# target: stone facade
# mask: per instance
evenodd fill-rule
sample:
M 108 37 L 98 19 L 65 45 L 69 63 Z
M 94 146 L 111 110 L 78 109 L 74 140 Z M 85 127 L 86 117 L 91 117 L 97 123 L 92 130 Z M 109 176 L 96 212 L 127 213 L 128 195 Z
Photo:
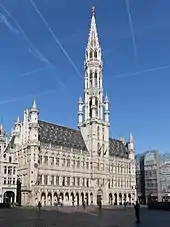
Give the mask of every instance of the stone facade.
M 8 137 L 6 137 L 5 136 L 4 130 L 2 125 L 0 125 L 0 203 L 4 202 L 15 203 L 16 201 L 16 193 L 17 185 L 16 187 L 17 177 L 17 159 L 14 153 L 12 152 L 8 149 Z M 7 148 L 9 152 L 5 152 L 7 151 Z M 6 142 L 5 139 L 5 137 L 6 138 Z
M 103 87 L 102 82 L 103 76 L 102 72 L 103 68 L 101 49 L 99 42 L 94 13 L 93 9 L 89 36 L 86 50 L 85 51 L 85 65 L 84 98 L 79 97 L 78 104 L 78 129 L 72 129 L 51 123 L 39 120 L 39 113 L 35 100 L 31 109 L 24 110 L 24 117 L 21 122 L 18 117 L 15 126 L 12 138 L 9 143 L 9 148 L 14 146 L 13 153 L 17 156 L 18 162 L 18 176 L 21 182 L 22 205 L 37 205 L 38 201 L 41 201 L 42 205 L 46 205 L 50 206 L 61 201 L 64 205 L 81 205 L 83 200 L 88 204 L 97 204 L 100 199 L 102 199 L 102 204 L 121 204 L 125 201 L 131 203 L 136 199 L 136 185 L 134 152 L 134 141 L 131 134 L 129 140 L 125 142 L 121 140 L 110 138 L 109 133 L 110 122 L 109 121 L 109 101 L 107 96 L 103 99 Z
M 169 199 L 170 195 L 170 160 L 169 158 L 165 158 L 163 154 L 159 154 L 159 152 L 155 150 L 151 150 L 138 155 L 135 157 L 136 161 L 136 174 L 137 192 L 138 198 L 141 203 L 146 203 L 150 197 L 151 200 L 157 200 L 161 201 L 167 199 Z
M 162 196 L 163 200 L 170 200 L 170 159 L 168 160 L 166 160 L 162 162 L 161 161 L 160 168 L 161 184 L 161 188 Z

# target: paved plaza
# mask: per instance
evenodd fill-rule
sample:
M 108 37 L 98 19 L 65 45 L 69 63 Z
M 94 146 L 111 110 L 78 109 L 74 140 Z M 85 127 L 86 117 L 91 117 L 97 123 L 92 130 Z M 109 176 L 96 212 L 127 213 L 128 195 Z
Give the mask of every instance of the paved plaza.
M 81 207 L 60 207 L 58 208 L 43 208 L 40 212 L 35 208 L 14 208 L 3 210 L 2 208 L 0 211 L 0 226 L 3 227 L 119 227 L 130 227 L 137 226 L 135 222 L 134 213 L 133 208 L 126 208 L 113 207 L 103 208 L 101 215 L 96 207 L 89 207 L 85 210 Z M 160 211 L 150 211 L 146 208 L 141 208 L 141 217 L 142 221 L 139 226 L 150 227 L 152 226 L 157 227 L 170 227 L 170 212 Z

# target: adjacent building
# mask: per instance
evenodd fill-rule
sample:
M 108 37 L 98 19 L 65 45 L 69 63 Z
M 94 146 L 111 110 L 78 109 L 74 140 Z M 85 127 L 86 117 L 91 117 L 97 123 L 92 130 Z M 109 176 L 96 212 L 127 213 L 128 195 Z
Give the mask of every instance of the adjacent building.
M 161 183 L 161 190 L 162 198 L 164 201 L 168 200 L 169 202 L 170 198 L 170 159 L 165 159 L 167 160 L 162 161 L 160 165 L 160 169 Z
M 164 155 L 160 155 L 158 151 L 152 150 L 148 151 L 141 154 L 136 155 L 136 173 L 137 195 L 140 202 L 141 203 L 147 203 L 149 199 L 150 200 L 156 200 L 160 201 L 169 199 L 170 194 L 170 159 L 165 157 Z
M 6 151 L 8 142 L 8 138 L 6 136 L 6 140 L 5 142 L 5 137 L 4 130 L 2 125 L 0 125 L 0 203 L 4 202 L 7 203 L 15 203 L 16 201 L 17 180 L 17 159 L 14 153 L 9 150 L 9 151 L 7 154 Z
M 127 142 L 110 137 L 109 104 L 109 100 L 107 96 L 103 100 L 103 70 L 102 53 L 99 41 L 95 19 L 95 13 L 93 8 L 89 35 L 87 45 L 85 52 L 85 59 L 84 68 L 85 72 L 84 83 L 84 98 L 79 97 L 78 104 L 78 129 L 74 129 L 41 120 L 39 113 L 35 99 L 31 108 L 24 111 L 24 115 L 22 121 L 18 118 L 15 124 L 13 133 L 5 153 L 12 152 L 18 163 L 17 169 L 18 177 L 21 183 L 21 204 L 36 206 L 39 200 L 44 205 L 52 206 L 56 203 L 61 202 L 65 205 L 81 205 L 84 200 L 88 204 L 96 204 L 101 200 L 103 205 L 114 204 L 123 204 L 125 201 L 131 203 L 135 201 L 136 197 L 135 161 L 134 156 L 135 151 L 133 138 L 131 133 Z

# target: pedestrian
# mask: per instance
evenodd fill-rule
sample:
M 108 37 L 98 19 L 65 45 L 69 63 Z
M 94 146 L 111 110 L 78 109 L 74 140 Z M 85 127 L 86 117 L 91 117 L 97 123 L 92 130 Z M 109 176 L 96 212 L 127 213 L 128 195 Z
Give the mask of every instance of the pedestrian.
M 42 206 L 40 200 L 38 203 L 38 206 L 39 212 Z
M 102 205 L 101 199 L 98 204 L 99 206 L 99 212 L 101 215 Z
M 139 224 L 140 222 L 140 206 L 137 200 L 135 205 L 134 203 L 135 214 L 137 223 Z
M 84 209 L 85 209 L 85 201 L 84 199 L 82 204 Z

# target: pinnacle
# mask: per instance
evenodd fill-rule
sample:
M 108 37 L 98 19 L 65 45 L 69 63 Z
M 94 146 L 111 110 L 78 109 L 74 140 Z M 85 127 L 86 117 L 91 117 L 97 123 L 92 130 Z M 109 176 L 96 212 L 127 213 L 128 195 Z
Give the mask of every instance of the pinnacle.
M 133 137 L 131 132 L 130 131 L 129 140 L 131 142 L 133 142 Z
M 92 48 L 96 47 L 98 48 L 99 47 L 99 43 L 97 29 L 95 20 L 95 16 L 94 5 L 92 8 L 92 15 L 90 29 L 89 37 L 87 46 L 90 48 L 91 46 Z
M 32 108 L 35 109 L 37 109 L 36 100 L 34 99 Z

